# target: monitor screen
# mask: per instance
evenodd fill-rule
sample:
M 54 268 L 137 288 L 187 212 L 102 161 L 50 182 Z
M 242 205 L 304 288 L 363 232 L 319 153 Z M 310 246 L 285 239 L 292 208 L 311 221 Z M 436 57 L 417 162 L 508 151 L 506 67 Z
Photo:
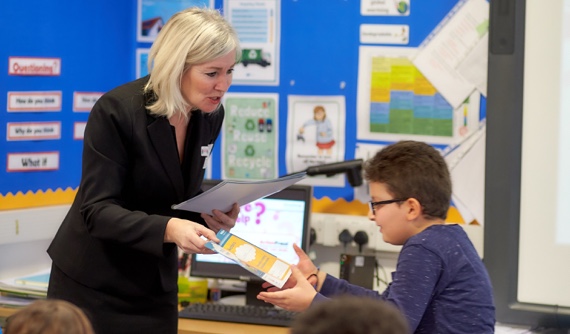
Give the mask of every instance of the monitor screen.
M 230 231 L 235 235 L 252 243 L 287 262 L 293 264 L 298 263 L 298 258 L 293 249 L 294 243 L 300 246 L 303 250 L 308 251 L 310 228 L 309 220 L 312 195 L 312 187 L 305 185 L 292 185 L 274 194 L 242 206 L 235 227 Z M 190 269 L 191 276 L 202 277 L 241 280 L 247 282 L 246 295 L 248 304 L 255 303 L 255 296 L 260 289 L 263 282 L 260 278 L 224 257 L 216 254 L 193 254 Z M 206 190 L 212 187 L 221 181 L 215 180 L 205 180 L 201 189 Z

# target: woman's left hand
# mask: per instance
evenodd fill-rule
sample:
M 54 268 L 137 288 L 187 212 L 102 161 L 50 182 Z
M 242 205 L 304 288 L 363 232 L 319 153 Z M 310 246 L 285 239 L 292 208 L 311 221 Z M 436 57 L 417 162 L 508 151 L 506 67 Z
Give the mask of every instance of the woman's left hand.
M 202 213 L 201 216 L 203 218 L 210 229 L 217 233 L 221 229 L 228 231 L 235 226 L 238 215 L 240 211 L 240 207 L 235 202 L 230 211 L 225 213 L 219 210 L 213 210 L 211 215 L 205 214 L 207 213 Z

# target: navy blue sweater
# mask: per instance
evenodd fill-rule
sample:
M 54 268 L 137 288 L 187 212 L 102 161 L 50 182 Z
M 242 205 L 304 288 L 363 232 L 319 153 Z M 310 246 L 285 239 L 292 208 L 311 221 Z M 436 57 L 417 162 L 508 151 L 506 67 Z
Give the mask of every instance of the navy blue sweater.
M 312 302 L 315 303 L 336 295 L 347 294 L 368 296 L 389 301 L 396 305 L 403 313 L 407 319 L 412 333 L 459 333 L 474 334 L 494 333 L 495 311 L 490 280 L 487 272 L 473 245 L 460 225 L 434 225 L 407 240 L 399 254 L 396 271 L 392 273 L 392 281 L 383 293 L 363 288 L 328 275 L 319 293 Z

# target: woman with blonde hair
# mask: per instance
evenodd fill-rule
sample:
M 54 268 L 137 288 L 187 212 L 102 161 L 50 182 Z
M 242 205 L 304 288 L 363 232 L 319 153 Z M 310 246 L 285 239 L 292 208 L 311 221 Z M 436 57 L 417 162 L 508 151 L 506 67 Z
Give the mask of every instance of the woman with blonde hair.
M 202 237 L 218 242 L 215 233 L 221 229 L 230 230 L 235 224 L 240 208 L 235 204 L 229 212 L 212 211 L 209 215 L 171 209 L 173 205 L 200 194 L 206 166 L 224 119 L 224 111 L 221 100 L 231 84 L 233 69 L 241 53 L 237 33 L 216 9 L 191 8 L 174 14 L 160 32 L 149 53 L 150 75 L 115 88 L 103 95 L 93 107 L 85 129 L 81 180 L 74 202 L 47 251 L 53 261 L 47 297 L 67 300 L 85 310 L 97 333 L 150 333 L 177 334 L 178 318 L 177 279 L 178 247 L 185 253 L 210 253 Z

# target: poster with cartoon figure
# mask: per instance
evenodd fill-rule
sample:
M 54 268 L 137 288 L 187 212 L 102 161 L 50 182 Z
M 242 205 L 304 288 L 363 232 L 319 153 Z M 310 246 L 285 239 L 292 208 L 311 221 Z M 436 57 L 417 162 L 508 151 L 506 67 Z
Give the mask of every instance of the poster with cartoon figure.
M 286 158 L 287 174 L 305 170 L 309 167 L 342 161 L 344 160 L 345 150 L 345 101 L 344 96 L 300 96 L 290 95 L 288 99 L 288 121 Z M 304 179 L 302 183 L 318 186 L 334 186 L 343 187 L 345 183 L 345 177 L 342 173 L 331 177 L 323 176 L 315 176 Z
M 278 177 L 278 160 L 277 156 L 278 148 L 278 94 L 269 93 L 265 94 L 241 93 L 227 93 L 224 98 L 225 119 L 222 131 L 222 179 L 248 179 L 252 180 L 273 179 Z

